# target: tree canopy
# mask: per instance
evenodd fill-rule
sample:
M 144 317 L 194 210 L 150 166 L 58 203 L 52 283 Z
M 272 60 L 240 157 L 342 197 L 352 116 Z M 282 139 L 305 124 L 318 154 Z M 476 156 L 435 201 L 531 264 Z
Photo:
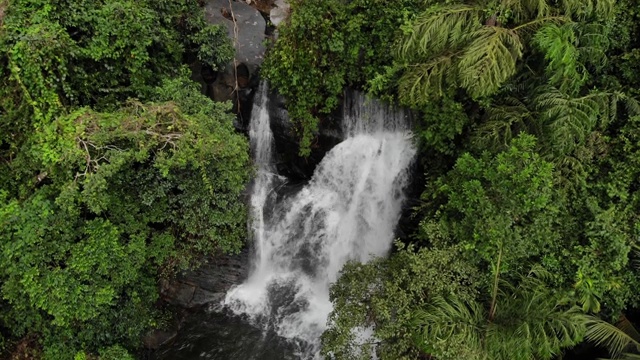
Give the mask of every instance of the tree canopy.
M 373 1 L 295 2 L 267 63 L 267 76 L 285 96 L 307 147 L 325 113 L 334 107 L 343 85 L 363 88 L 379 97 L 414 110 L 418 120 L 414 130 L 424 173 L 423 192 L 413 215 L 418 225 L 413 235 L 401 239 L 391 257 L 368 264 L 348 264 L 332 290 L 333 312 L 323 339 L 324 356 L 337 359 L 366 358 L 375 351 L 380 359 L 449 358 L 489 359 L 530 358 L 549 359 L 584 340 L 609 346 L 613 357 L 625 350 L 633 357 L 637 340 L 627 324 L 619 328 L 609 323 L 624 317 L 630 325 L 639 319 L 623 316 L 637 311 L 638 187 L 637 145 L 638 97 L 640 7 L 632 0 L 563 1 L 537 0 L 424 0 L 410 3 Z M 317 35 L 311 41 L 303 37 L 309 32 Z
M 138 348 L 144 331 L 161 326 L 166 316 L 153 306 L 158 298 L 157 278 L 197 264 L 203 255 L 240 251 L 246 235 L 246 209 L 240 197 L 250 174 L 247 140 L 234 130 L 230 104 L 215 103 L 202 94 L 185 64 L 197 61 L 217 69 L 229 61 L 234 51 L 223 27 L 206 24 L 203 11 L 195 2 L 182 0 L 142 1 L 41 1 L 20 0 L 0 3 L 0 294 L 0 331 L 7 341 L 2 347 L 22 338 L 35 338 L 44 359 L 92 358 L 93 353 L 103 359 L 133 358 L 127 352 Z

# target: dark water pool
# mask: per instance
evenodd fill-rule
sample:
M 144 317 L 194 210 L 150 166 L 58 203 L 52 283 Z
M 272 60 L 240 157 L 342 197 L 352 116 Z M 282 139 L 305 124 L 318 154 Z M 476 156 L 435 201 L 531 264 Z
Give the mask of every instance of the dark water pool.
M 250 324 L 244 317 L 226 313 L 203 311 L 192 315 L 187 319 L 176 340 L 166 348 L 159 350 L 150 357 L 154 360 L 195 360 L 199 359 L 216 360 L 297 360 L 301 358 L 300 353 L 303 346 L 291 342 L 279 336 L 272 331 L 265 331 Z

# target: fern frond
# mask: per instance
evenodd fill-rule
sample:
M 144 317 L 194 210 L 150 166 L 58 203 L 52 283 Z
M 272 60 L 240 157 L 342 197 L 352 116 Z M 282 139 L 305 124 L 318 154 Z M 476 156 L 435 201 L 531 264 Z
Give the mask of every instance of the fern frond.
M 531 118 L 531 113 L 524 103 L 520 102 L 518 99 L 510 98 L 512 100 L 511 104 L 499 105 L 488 109 L 486 116 L 487 121 L 478 128 L 472 141 L 480 147 L 498 151 L 505 148 L 519 132 L 524 129 Z
M 473 40 L 465 50 L 458 64 L 458 69 L 460 84 L 476 99 L 494 94 L 516 71 L 516 62 L 522 57 L 523 45 L 520 38 L 514 31 L 505 28 L 490 26 L 484 26 L 473 34 Z
M 550 16 L 551 12 L 551 7 L 547 0 L 518 0 L 521 4 L 522 9 L 527 12 L 521 17 L 522 19 L 535 17 L 536 18 L 542 18 Z M 518 21 L 521 19 L 517 17 Z M 518 16 L 518 14 L 515 15 Z
M 612 102 L 623 102 L 626 111 L 628 116 L 631 117 L 640 115 L 640 102 L 635 98 L 627 94 L 620 92 L 616 92 L 612 94 Z M 611 114 L 614 115 L 616 114 Z
M 565 14 L 579 20 L 584 20 L 591 17 L 608 18 L 613 14 L 615 4 L 615 0 L 562 0 L 562 8 Z
M 541 112 L 544 121 L 551 133 L 550 135 L 555 145 L 557 151 L 562 154 L 567 154 L 586 139 L 586 135 L 594 129 L 602 106 L 602 99 L 601 94 L 592 94 L 578 98 L 572 97 L 561 92 L 558 89 L 550 87 L 535 98 L 536 108 Z
M 534 37 L 534 42 L 541 51 L 545 54 L 545 58 L 548 62 L 546 69 L 549 79 L 550 84 L 557 86 L 564 92 L 574 92 L 587 81 L 588 76 L 588 72 L 582 63 L 579 61 L 580 53 L 577 47 L 577 36 L 575 32 L 575 25 L 571 23 L 564 24 L 560 26 L 556 24 L 551 23 L 546 25 L 537 31 Z
M 602 68 L 607 64 L 608 60 L 606 55 L 606 51 L 609 47 L 609 43 L 610 43 L 606 28 L 602 24 L 591 23 L 589 24 L 581 24 L 576 27 L 578 42 L 578 49 L 580 53 L 580 58 L 583 63 L 588 64 L 597 68 Z
M 457 4 L 444 7 L 440 6 L 435 6 L 423 13 L 415 20 L 412 33 L 402 41 L 398 54 L 399 58 L 408 61 L 428 58 L 447 49 L 458 48 L 468 41 L 469 35 L 482 26 L 481 20 L 483 13 L 481 8 L 471 5 Z
M 640 115 L 640 102 L 636 99 L 630 96 L 625 96 L 624 101 L 625 107 L 630 116 L 636 116 Z
M 549 156 L 556 173 L 554 181 L 556 187 L 569 191 L 573 191 L 580 188 L 584 185 L 586 185 L 584 181 L 586 173 L 586 169 L 580 160 L 574 156 L 568 155 L 557 155 L 553 156 Z M 600 304 L 597 298 L 586 296 L 581 296 L 580 301 L 583 305 L 583 311 L 587 311 L 590 309 L 595 310 L 599 309 Z
M 448 71 L 452 66 L 453 58 L 456 54 L 447 54 L 432 59 L 426 62 L 416 65 L 409 66 L 400 79 L 398 89 L 400 101 L 406 105 L 418 105 L 427 103 L 431 99 L 440 97 L 444 95 L 446 83 L 448 77 L 455 77 Z
M 521 24 L 511 29 L 521 35 L 528 35 L 533 33 L 545 25 L 550 24 L 554 24 L 559 25 L 571 22 L 571 19 L 565 16 L 550 16 L 546 17 L 536 18 L 530 21 Z

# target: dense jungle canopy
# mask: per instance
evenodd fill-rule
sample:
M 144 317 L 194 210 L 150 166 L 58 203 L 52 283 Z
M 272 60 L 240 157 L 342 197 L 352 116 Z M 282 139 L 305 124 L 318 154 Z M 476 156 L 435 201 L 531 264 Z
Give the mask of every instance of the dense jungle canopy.
M 369 359 L 374 350 L 380 359 L 523 359 L 554 359 L 580 343 L 601 347 L 609 357 L 640 359 L 640 292 L 640 2 L 625 0 L 290 0 L 291 10 L 270 47 L 261 73 L 284 98 L 304 157 L 312 151 L 319 128 L 337 106 L 345 86 L 364 89 L 373 96 L 413 109 L 419 118 L 413 136 L 419 147 L 422 193 L 414 208 L 415 232 L 397 241 L 395 252 L 368 264 L 349 263 L 332 289 L 333 312 L 321 342 L 326 359 Z M 134 359 L 146 330 L 164 327 L 168 315 L 158 306 L 158 279 L 196 265 L 201 256 L 238 252 L 246 242 L 246 206 L 240 197 L 252 173 L 246 137 L 234 129 L 230 104 L 210 101 L 191 78 L 188 64 L 199 62 L 219 70 L 233 58 L 233 48 L 224 28 L 206 23 L 200 4 L 190 0 L 0 0 L 0 351 L 7 356 L 26 343 L 33 359 Z M 375 342 L 361 342 L 356 329 L 371 329 Z

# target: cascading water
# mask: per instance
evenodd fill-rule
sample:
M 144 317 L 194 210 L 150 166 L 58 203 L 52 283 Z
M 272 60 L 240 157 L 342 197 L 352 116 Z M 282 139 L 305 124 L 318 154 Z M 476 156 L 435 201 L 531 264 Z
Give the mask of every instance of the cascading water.
M 318 358 L 319 338 L 326 327 L 327 318 L 332 309 L 329 294 L 329 286 L 337 279 L 340 270 L 348 260 L 365 262 L 374 257 L 386 255 L 390 248 L 404 198 L 403 191 L 409 181 L 409 168 L 415 153 L 405 113 L 357 94 L 345 100 L 343 131 L 346 139 L 327 153 L 308 184 L 294 196 L 275 203 L 271 197 L 278 178 L 273 172 L 273 136 L 270 129 L 267 108 L 266 85 L 260 85 L 260 101 L 254 108 L 250 128 L 251 141 L 258 170 L 253 190 L 251 203 L 252 225 L 256 254 L 253 271 L 247 281 L 229 291 L 223 304 L 237 314 L 247 314 L 253 322 L 295 342 L 300 346 L 298 356 L 302 358 Z

